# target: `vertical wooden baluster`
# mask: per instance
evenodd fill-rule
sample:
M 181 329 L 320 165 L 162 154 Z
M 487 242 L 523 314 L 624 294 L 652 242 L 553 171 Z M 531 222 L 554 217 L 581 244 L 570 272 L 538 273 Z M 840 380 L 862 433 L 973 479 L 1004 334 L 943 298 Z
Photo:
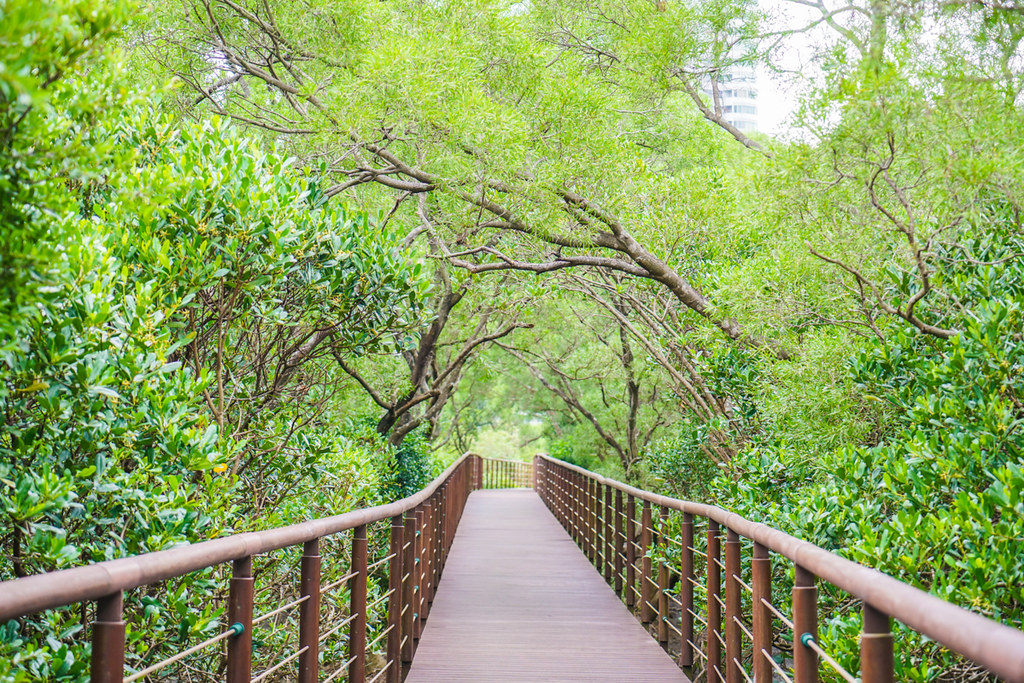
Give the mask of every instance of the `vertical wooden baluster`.
M 615 503 L 613 523 L 614 533 L 613 537 L 615 546 L 614 559 L 614 565 L 615 589 L 621 598 L 623 591 L 623 579 L 625 544 L 625 539 L 623 519 L 623 494 L 621 490 L 615 489 Z
M 565 495 L 566 505 L 567 529 L 571 538 L 575 540 L 576 536 L 575 527 L 575 510 L 574 481 L 574 473 L 563 469 L 563 484 L 565 488 L 564 497 Z
M 636 573 L 635 521 L 635 498 L 627 493 L 626 500 L 625 537 L 626 569 L 625 586 L 627 606 L 631 608 L 636 607 L 636 593 L 635 589 Z
M 562 523 L 570 538 L 572 535 L 572 500 L 570 484 L 568 474 L 563 468 L 558 468 L 558 475 L 559 495 L 562 500 Z
M 588 479 L 589 516 L 590 528 L 589 534 L 590 540 L 590 550 L 591 560 L 595 567 L 599 567 L 600 557 L 600 543 L 598 531 L 599 527 L 597 502 L 599 497 L 598 488 L 598 483 L 592 479 Z
M 580 540 L 580 486 L 579 475 L 574 472 L 565 472 L 568 476 L 569 500 L 572 507 L 572 538 L 579 546 Z
M 586 481 L 587 521 L 588 529 L 587 533 L 588 543 L 588 553 L 592 564 L 596 564 L 598 560 L 597 527 L 597 507 L 596 502 L 597 494 L 596 490 L 597 482 L 587 476 Z
M 545 478 L 550 477 L 550 484 L 545 485 L 549 490 L 549 494 L 554 502 L 555 514 L 557 519 L 564 528 L 565 523 L 563 485 L 562 474 L 559 468 L 555 467 L 551 467 L 550 471 L 546 470 Z M 549 467 L 546 462 L 545 467 Z
M 422 633 L 422 628 L 425 606 L 424 594 L 425 588 L 424 563 L 423 558 L 424 540 L 424 509 L 422 505 L 415 510 L 416 521 L 414 573 L 414 622 L 414 639 L 417 645 Z
M 724 679 L 722 672 L 721 621 L 721 606 L 719 602 L 721 595 L 721 579 L 719 523 L 709 518 L 707 534 L 707 618 L 708 622 L 707 645 L 707 682 L 714 683 Z
M 438 503 L 435 510 L 436 519 L 435 558 L 435 563 L 433 587 L 433 595 L 436 596 L 438 584 L 443 571 L 445 527 L 445 488 L 443 485 L 440 490 Z
M 648 501 L 644 501 L 642 511 L 640 545 L 641 562 L 640 591 L 640 613 L 642 623 L 647 624 L 653 621 L 655 613 L 653 606 L 654 598 L 654 592 L 652 570 L 652 561 L 650 555 L 652 540 L 652 514 L 651 505 Z
M 238 635 L 230 637 L 227 642 L 226 683 L 250 683 L 252 667 L 252 645 L 253 589 L 252 564 L 251 556 L 233 561 L 233 571 L 229 586 L 228 620 L 232 625 L 239 624 L 242 630 Z
M 442 488 L 442 514 L 439 526 L 442 532 L 441 539 L 439 546 L 439 552 L 440 562 L 438 570 L 439 578 L 443 572 L 443 569 L 447 561 L 450 544 L 454 531 L 452 523 L 454 518 L 454 497 L 451 492 L 450 482 L 446 482 Z
M 679 665 L 685 667 L 692 667 L 694 654 L 692 644 L 694 636 L 694 605 L 693 601 L 694 561 L 693 551 L 694 543 L 693 517 L 691 513 L 684 513 L 681 528 L 681 558 L 680 600 L 681 606 L 681 646 L 679 660 Z
M 319 679 L 318 656 L 320 612 L 321 562 L 319 550 L 319 539 L 304 543 L 300 566 L 300 597 L 308 598 L 300 606 L 300 621 L 299 648 L 307 648 L 299 657 L 299 683 L 316 683 Z
M 573 503 L 573 537 L 579 546 L 582 540 L 581 531 L 581 502 L 579 474 L 575 472 L 570 472 L 571 482 L 571 496 Z
M 543 477 L 544 475 L 544 488 L 552 503 L 552 510 L 557 520 L 564 526 L 564 521 L 561 474 L 558 468 L 544 461 Z
M 795 683 L 818 683 L 818 655 L 803 642 L 809 637 L 817 640 L 817 595 L 816 578 L 814 574 L 796 564 L 792 597 L 794 629 L 793 643 L 794 677 Z
M 616 536 L 615 525 L 615 519 L 613 503 L 613 490 L 611 486 L 604 486 L 603 518 L 604 522 L 603 526 L 605 543 L 604 546 L 604 578 L 609 585 L 612 585 L 613 578 L 613 574 L 615 567 L 615 540 Z
M 580 473 L 579 478 L 580 510 L 580 514 L 581 548 L 588 559 L 592 559 L 590 551 L 589 528 L 589 521 L 590 509 L 589 500 L 590 496 L 589 491 L 590 480 Z
M 890 616 L 864 603 L 863 608 L 863 632 L 861 638 L 861 679 L 863 683 L 894 683 L 894 644 Z
M 123 592 L 118 592 L 97 600 L 95 619 L 92 626 L 92 653 L 90 665 L 90 682 L 95 683 L 120 683 L 124 676 L 125 642 L 125 624 L 123 620 Z
M 725 547 L 726 603 L 725 617 L 726 661 L 725 667 L 727 683 L 740 683 L 741 679 L 740 666 L 740 659 L 742 655 L 742 632 L 738 621 L 741 615 L 741 601 L 739 577 L 741 571 L 740 564 L 740 543 L 738 534 L 733 529 L 727 529 Z
M 354 616 L 349 633 L 348 654 L 350 661 L 348 683 L 365 683 L 365 661 L 367 616 L 366 612 L 367 600 L 367 530 L 364 524 L 353 529 L 351 554 L 352 558 L 352 567 L 351 572 L 355 574 L 351 580 L 350 589 L 350 615 Z
M 594 521 L 594 486 L 596 482 L 588 477 L 584 477 L 586 515 L 585 522 L 586 526 L 587 554 L 593 565 L 595 562 L 595 547 L 594 536 L 595 532 Z
M 581 542 L 585 555 L 590 559 L 589 546 L 589 516 L 590 512 L 589 501 L 589 479 L 581 474 L 579 476 L 580 489 L 579 487 L 581 506 L 581 517 L 580 521 L 581 529 Z
M 442 519 L 441 514 L 443 508 L 439 498 L 435 503 L 432 514 L 434 518 L 433 529 L 431 536 L 432 559 L 431 566 L 432 573 L 430 599 L 431 605 L 436 594 L 438 583 L 441 575 L 440 552 Z
M 583 491 L 583 483 L 582 476 L 578 473 L 574 473 L 574 492 L 573 496 L 575 501 L 576 515 L 576 539 L 581 548 L 585 546 L 585 497 Z
M 401 617 L 403 642 L 401 648 L 401 658 L 403 663 L 411 663 L 414 652 L 415 624 L 414 618 L 416 595 L 415 587 L 416 577 L 415 555 L 416 549 L 416 517 L 414 512 L 408 510 L 404 516 L 402 563 L 403 584 L 402 591 L 402 605 L 403 611 Z
M 389 561 L 389 589 L 391 593 L 388 600 L 388 625 L 391 629 L 387 637 L 387 655 L 388 665 L 387 683 L 399 683 L 401 670 L 401 640 L 403 632 L 401 615 L 403 602 L 402 595 L 403 587 L 402 578 L 404 557 L 402 551 L 405 530 L 402 515 L 395 515 L 391 519 L 389 555 L 393 556 Z
M 657 599 L 658 609 L 657 619 L 658 631 L 658 640 L 666 650 L 668 649 L 669 633 L 668 621 L 669 617 L 669 576 L 668 567 L 664 562 L 660 562 L 658 568 L 658 595 Z
M 433 596 L 433 540 L 434 509 L 433 500 L 429 499 L 424 503 L 423 544 L 422 562 L 423 568 L 423 580 L 421 584 L 423 595 L 422 608 L 420 612 L 421 621 L 426 620 L 428 615 Z
M 771 561 L 768 548 L 758 543 L 754 543 L 753 558 L 751 563 L 753 600 L 752 614 L 753 628 L 753 674 L 755 683 L 773 683 L 774 672 L 769 660 L 772 652 L 773 635 L 772 626 L 772 614 L 767 604 L 771 602 Z

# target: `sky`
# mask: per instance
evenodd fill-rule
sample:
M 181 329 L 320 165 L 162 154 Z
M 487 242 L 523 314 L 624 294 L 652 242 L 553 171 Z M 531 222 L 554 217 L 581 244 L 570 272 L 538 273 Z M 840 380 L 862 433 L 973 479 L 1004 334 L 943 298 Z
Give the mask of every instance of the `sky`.
M 795 72 L 791 74 L 774 73 L 763 67 L 758 68 L 758 108 L 759 128 L 762 132 L 781 137 L 792 131 L 788 121 L 796 106 L 801 81 L 797 74 L 804 73 L 812 63 L 813 38 L 805 34 L 795 34 L 786 38 L 784 51 L 778 55 L 780 64 L 785 70 Z M 797 28 L 807 24 L 810 18 L 816 16 L 816 10 L 784 0 L 759 0 L 759 7 L 778 16 L 786 28 Z

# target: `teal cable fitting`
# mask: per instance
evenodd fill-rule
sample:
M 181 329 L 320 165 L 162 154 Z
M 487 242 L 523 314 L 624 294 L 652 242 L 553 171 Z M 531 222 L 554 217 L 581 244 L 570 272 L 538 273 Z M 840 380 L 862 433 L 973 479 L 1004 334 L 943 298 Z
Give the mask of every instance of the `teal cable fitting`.
M 242 635 L 245 631 L 245 627 L 241 622 L 236 622 L 231 624 L 228 630 L 232 632 L 235 637 Z
M 810 647 L 810 643 L 815 641 L 814 636 L 810 633 L 805 633 L 800 636 L 800 643 L 806 647 Z

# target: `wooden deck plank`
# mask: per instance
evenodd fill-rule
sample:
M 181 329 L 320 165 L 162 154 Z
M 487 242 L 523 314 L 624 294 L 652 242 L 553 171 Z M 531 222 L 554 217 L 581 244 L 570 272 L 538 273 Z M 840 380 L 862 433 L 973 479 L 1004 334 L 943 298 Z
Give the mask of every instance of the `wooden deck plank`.
M 406 683 L 442 683 L 500 681 L 583 681 L 688 683 L 687 677 L 648 634 L 583 555 L 532 490 L 481 490 L 471 494 L 459 527 Z

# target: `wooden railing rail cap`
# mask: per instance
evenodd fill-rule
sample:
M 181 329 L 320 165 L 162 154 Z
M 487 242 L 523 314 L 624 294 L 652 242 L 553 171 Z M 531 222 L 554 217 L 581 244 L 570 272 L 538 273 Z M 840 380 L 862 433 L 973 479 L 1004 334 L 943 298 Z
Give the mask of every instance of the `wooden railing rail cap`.
M 965 656 L 1011 683 L 1024 683 L 1024 632 L 983 617 L 900 581 L 884 573 L 841 557 L 824 549 L 761 523 L 753 522 L 733 512 L 714 506 L 671 498 L 639 489 L 540 453 L 537 457 L 595 480 L 600 483 L 656 505 L 709 518 L 789 559 L 822 579 L 896 619 L 929 638 Z
M 423 489 L 403 499 L 390 503 L 258 532 L 243 533 L 161 551 L 7 581 L 0 583 L 0 622 L 21 616 L 85 601 L 95 600 L 119 592 L 162 581 L 223 563 L 288 547 L 403 514 L 424 502 L 468 459 L 481 457 L 474 453 L 466 453 Z

